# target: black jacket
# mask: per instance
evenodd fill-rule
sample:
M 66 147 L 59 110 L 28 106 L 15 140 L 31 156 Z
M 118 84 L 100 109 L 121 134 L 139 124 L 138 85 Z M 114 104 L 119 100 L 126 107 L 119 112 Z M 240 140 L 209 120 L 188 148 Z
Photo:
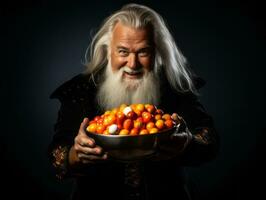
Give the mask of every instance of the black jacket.
M 142 200 L 144 198 L 152 200 L 159 199 L 189 199 L 189 196 L 186 190 L 186 177 L 184 171 L 184 166 L 196 166 L 214 159 L 219 149 L 218 137 L 215 131 L 212 119 L 206 112 L 196 96 L 191 93 L 178 93 L 171 88 L 166 81 L 162 87 L 162 96 L 161 103 L 158 107 L 168 113 L 176 112 L 185 119 L 187 125 L 193 136 L 192 141 L 182 154 L 176 158 L 171 160 L 157 162 L 149 160 L 140 163 L 143 180 L 142 187 L 137 189 L 125 187 L 124 182 L 124 175 L 125 163 L 110 162 L 103 164 L 97 164 L 82 168 L 78 171 L 71 171 L 68 167 L 68 151 L 73 144 L 75 136 L 78 132 L 80 124 L 85 117 L 91 119 L 102 112 L 97 105 L 95 101 L 95 96 L 97 89 L 88 75 L 84 75 L 80 74 L 65 83 L 53 92 L 50 98 L 56 98 L 60 100 L 61 104 L 58 114 L 58 118 L 54 128 L 55 132 L 48 150 L 50 160 L 55 170 L 57 177 L 62 180 L 68 178 L 73 178 L 76 182 L 73 194 L 73 199 L 91 199 L 95 198 L 100 199 L 112 198 L 119 199 L 131 199 L 131 197 L 124 197 L 127 192 L 136 194 L 140 191 Z M 199 78 L 196 84 L 198 89 L 202 86 L 202 82 Z

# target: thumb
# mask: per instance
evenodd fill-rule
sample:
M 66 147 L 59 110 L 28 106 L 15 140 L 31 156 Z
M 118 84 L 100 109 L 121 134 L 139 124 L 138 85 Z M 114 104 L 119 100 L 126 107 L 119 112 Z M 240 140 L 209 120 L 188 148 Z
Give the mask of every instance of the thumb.
M 79 130 L 82 134 L 86 134 L 85 130 L 86 130 L 89 120 L 88 118 L 84 118 L 81 124 L 80 125 L 80 129 Z
M 170 137 L 172 140 L 175 140 L 179 139 L 179 140 L 187 137 L 187 133 L 185 132 L 177 132 L 177 131 L 173 133 Z

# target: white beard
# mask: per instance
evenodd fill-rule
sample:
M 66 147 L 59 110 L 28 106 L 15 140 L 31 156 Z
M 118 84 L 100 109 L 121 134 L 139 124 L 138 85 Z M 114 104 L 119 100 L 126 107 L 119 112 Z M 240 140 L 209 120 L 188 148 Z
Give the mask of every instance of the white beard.
M 127 71 L 130 70 L 128 67 L 122 67 L 119 71 L 114 73 L 111 68 L 109 62 L 106 68 L 105 73 L 105 79 L 101 85 L 97 94 L 97 100 L 100 107 L 104 110 L 109 110 L 117 107 L 123 104 L 127 104 L 127 105 L 139 103 L 145 104 L 147 103 L 152 104 L 158 106 L 160 99 L 160 84 L 158 76 L 152 71 L 150 72 L 146 72 L 144 76 L 138 79 L 134 79 L 122 78 L 123 72 L 126 68 Z

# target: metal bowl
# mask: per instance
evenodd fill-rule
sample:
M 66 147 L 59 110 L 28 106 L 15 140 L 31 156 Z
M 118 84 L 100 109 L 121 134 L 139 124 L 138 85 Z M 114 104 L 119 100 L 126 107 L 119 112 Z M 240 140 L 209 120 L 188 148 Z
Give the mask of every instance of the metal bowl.
M 109 158 L 119 161 L 131 161 L 142 160 L 148 158 L 153 155 L 156 151 L 158 143 L 165 140 L 169 140 L 170 135 L 176 130 L 176 127 L 169 129 L 154 134 L 140 135 L 133 136 L 127 135 L 126 136 L 122 135 L 105 135 L 88 132 L 87 133 L 88 136 L 94 139 L 97 145 L 101 146 L 104 150 L 108 152 Z

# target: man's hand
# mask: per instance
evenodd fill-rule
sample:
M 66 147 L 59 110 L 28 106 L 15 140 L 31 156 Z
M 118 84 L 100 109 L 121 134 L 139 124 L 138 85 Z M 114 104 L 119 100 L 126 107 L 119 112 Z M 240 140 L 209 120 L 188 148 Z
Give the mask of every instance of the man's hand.
M 184 120 L 184 119 L 179 116 L 178 115 L 177 121 L 178 119 L 178 124 L 175 131 L 170 137 L 170 138 L 159 140 L 157 145 L 158 151 L 153 160 L 157 161 L 160 160 L 167 160 L 175 157 L 181 154 L 185 149 L 190 142 L 192 138 L 192 135 L 187 126 Z
M 107 154 L 103 152 L 103 149 L 99 146 L 97 146 L 93 138 L 87 136 L 86 132 L 85 131 L 86 127 L 88 124 L 88 118 L 84 118 L 83 122 L 81 123 L 79 131 L 77 135 L 74 140 L 74 144 L 71 148 L 69 157 L 69 161 L 70 165 L 72 165 L 82 163 L 84 164 L 91 163 L 99 162 L 107 159 Z

